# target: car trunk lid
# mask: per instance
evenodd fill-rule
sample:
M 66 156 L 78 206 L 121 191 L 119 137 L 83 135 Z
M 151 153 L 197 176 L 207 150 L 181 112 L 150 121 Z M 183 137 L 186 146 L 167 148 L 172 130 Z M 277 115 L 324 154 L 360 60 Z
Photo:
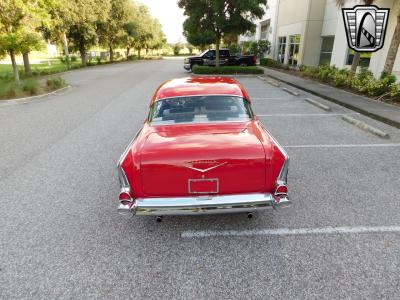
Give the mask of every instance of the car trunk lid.
M 263 146 L 245 122 L 239 124 L 159 126 L 147 137 L 141 152 L 141 167 L 143 194 L 154 197 L 161 196 L 183 196 L 205 194 L 228 194 L 258 192 L 265 190 L 266 163 Z

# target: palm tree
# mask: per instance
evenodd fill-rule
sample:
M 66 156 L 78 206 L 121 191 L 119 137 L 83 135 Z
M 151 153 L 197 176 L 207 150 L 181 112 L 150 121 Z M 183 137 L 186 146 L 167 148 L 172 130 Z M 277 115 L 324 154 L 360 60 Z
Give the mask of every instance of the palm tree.
M 400 3 L 397 3 L 397 22 L 394 33 L 392 37 L 391 42 L 386 59 L 385 65 L 384 68 L 384 72 L 391 75 L 396 58 L 400 44 Z
M 355 52 L 352 63 L 351 70 L 354 74 L 355 73 L 359 64 L 360 60 L 360 52 Z M 337 6 L 341 8 L 342 7 L 345 5 L 346 1 L 347 0 L 336 0 L 336 2 Z M 374 3 L 376 1 L 374 0 L 363 0 L 364 4 L 366 5 L 370 5 Z

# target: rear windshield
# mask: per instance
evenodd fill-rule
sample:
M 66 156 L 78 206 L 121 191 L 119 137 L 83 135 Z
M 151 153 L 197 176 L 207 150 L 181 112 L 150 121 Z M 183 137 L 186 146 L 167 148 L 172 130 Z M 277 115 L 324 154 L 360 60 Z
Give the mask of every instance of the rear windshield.
M 253 114 L 249 102 L 240 97 L 230 96 L 192 96 L 188 97 L 184 97 L 170 98 L 157 101 L 153 104 L 149 117 L 149 121 L 153 124 L 167 124 L 190 123 L 226 122 L 243 121 L 247 121 L 253 118 Z

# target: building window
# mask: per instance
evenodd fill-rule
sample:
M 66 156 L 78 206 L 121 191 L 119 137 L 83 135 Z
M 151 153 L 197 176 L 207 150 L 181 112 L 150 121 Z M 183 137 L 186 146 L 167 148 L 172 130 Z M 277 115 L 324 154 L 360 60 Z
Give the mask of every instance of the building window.
M 371 52 L 361 52 L 360 55 L 360 59 L 359 66 L 367 68 L 369 67 L 370 61 L 372 54 Z M 352 65 L 353 60 L 355 52 L 354 50 L 350 49 L 349 49 L 346 62 L 346 65 Z
M 289 51 L 289 59 L 288 61 L 289 65 L 296 66 L 297 66 L 298 62 L 299 54 L 300 43 L 301 37 L 300 35 L 293 35 L 288 38 L 290 38 Z
M 260 34 L 260 39 L 263 40 L 267 40 L 268 38 L 269 31 L 270 27 L 270 20 L 266 21 L 265 21 L 261 23 Z
M 320 57 L 319 65 L 330 65 L 333 47 L 334 41 L 334 36 L 325 36 L 327 37 L 322 37 L 322 41 Z
M 278 58 L 277 60 L 282 64 L 283 64 L 285 59 L 286 43 L 286 37 L 279 37 L 278 52 Z

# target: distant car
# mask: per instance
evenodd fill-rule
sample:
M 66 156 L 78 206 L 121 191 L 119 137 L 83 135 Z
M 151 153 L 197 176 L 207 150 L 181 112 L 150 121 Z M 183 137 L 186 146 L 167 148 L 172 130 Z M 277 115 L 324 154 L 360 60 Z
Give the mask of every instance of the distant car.
M 256 55 L 251 55 L 231 56 L 229 49 L 220 49 L 220 66 L 254 66 L 256 63 Z M 192 70 L 195 65 L 214 66 L 216 65 L 216 50 L 207 50 L 197 56 L 190 57 L 184 59 L 184 69 L 188 70 Z
M 181 215 L 242 212 L 249 213 L 268 208 L 289 204 L 287 182 L 289 158 L 283 148 L 279 145 L 252 111 L 250 98 L 240 83 L 231 78 L 223 77 L 190 77 L 181 79 L 175 79 L 162 84 L 151 99 L 149 115 L 142 128 L 125 151 L 118 163 L 118 170 L 121 187 L 118 211 L 122 213 L 158 216 L 159 221 L 163 215 Z

